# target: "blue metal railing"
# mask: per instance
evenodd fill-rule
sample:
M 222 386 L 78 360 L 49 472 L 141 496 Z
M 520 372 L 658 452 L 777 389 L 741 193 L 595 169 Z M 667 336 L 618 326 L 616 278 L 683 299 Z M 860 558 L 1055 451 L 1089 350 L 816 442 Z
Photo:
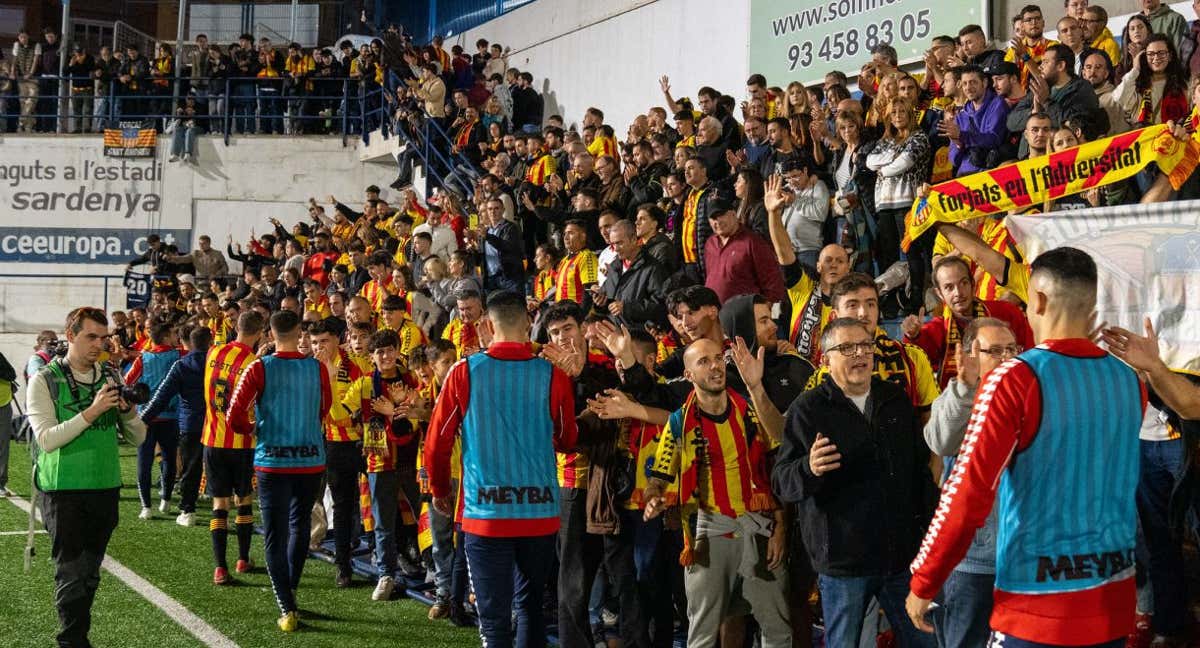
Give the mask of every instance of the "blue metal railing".
M 117 282 L 117 286 L 122 286 L 123 276 L 115 275 L 73 274 L 56 274 L 52 275 L 44 274 L 10 273 L 0 273 L 0 278 L 9 279 L 36 279 L 53 281 L 65 279 L 76 280 L 101 280 L 103 284 L 103 308 L 107 313 L 109 309 L 109 286 L 110 280 Z M 124 308 L 123 303 L 120 309 Z
M 382 126 L 385 138 L 391 124 L 383 97 L 384 87 L 349 77 L 321 77 L 310 79 L 317 84 L 313 91 L 286 85 L 281 77 L 223 77 L 196 79 L 208 83 L 195 94 L 198 106 L 208 109 L 206 113 L 189 117 L 210 132 L 222 134 L 227 145 L 231 135 L 264 131 L 268 134 L 300 129 L 303 124 L 318 123 L 318 129 L 342 135 L 344 146 L 349 135 L 362 135 L 365 143 L 371 130 Z M 70 86 L 64 98 L 55 93 L 17 96 L 18 89 L 15 85 L 10 95 L 0 97 L 0 130 L 7 130 L 3 122 L 16 122 L 14 130 L 23 128 L 26 119 L 36 123 L 62 119 L 61 131 L 75 132 L 87 123 L 94 131 L 121 120 L 152 120 L 161 131 L 166 121 L 180 116 L 175 112 L 189 95 L 184 89 L 179 92 L 123 92 L 121 84 L 114 80 L 108 83 L 106 92 L 97 93 L 93 90 L 74 91 Z M 41 77 L 41 87 L 58 82 L 93 81 L 87 77 Z M 321 94 L 316 89 L 339 83 L 341 92 Z M 168 88 L 182 88 L 176 81 L 193 82 L 190 77 L 170 78 Z M 34 101 L 33 110 L 22 114 L 22 101 Z M 163 87 L 146 80 L 141 88 L 152 90 Z M 220 92 L 213 92 L 214 83 Z

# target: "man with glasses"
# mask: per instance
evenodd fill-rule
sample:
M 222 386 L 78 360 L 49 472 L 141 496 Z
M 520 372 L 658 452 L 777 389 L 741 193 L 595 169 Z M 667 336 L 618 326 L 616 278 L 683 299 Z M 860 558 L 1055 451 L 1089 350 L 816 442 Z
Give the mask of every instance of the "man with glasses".
M 1102 51 L 1108 56 L 1113 66 L 1120 64 L 1121 51 L 1107 25 L 1108 19 L 1108 13 L 1102 6 L 1088 6 L 1084 11 L 1083 17 L 1080 21 L 1083 29 L 1084 40 L 1089 43 L 1091 47 Z
M 839 318 L 829 323 L 822 336 L 823 362 L 830 379 L 799 396 L 788 410 L 782 444 L 772 478 L 773 489 L 782 501 L 798 504 L 796 524 L 818 577 L 824 616 L 826 646 L 841 648 L 857 646 L 870 600 L 877 597 L 903 647 L 933 646 L 933 638 L 919 633 L 904 613 L 902 603 L 908 578 L 905 561 L 917 553 L 917 537 L 929 519 L 935 491 L 928 465 L 929 453 L 921 433 L 921 421 L 903 388 L 873 375 L 876 342 L 871 330 L 857 319 Z
M 1150 22 L 1153 33 L 1166 35 L 1177 49 L 1189 29 L 1186 19 L 1160 0 L 1140 0 L 1141 12 Z
M 965 331 L 974 320 L 981 318 L 998 319 L 1008 326 L 1022 348 L 1033 347 L 1032 332 L 1024 313 L 1010 302 L 977 299 L 974 278 L 969 265 L 961 256 L 943 256 L 933 264 L 934 289 L 944 305 L 941 313 L 924 323 L 915 315 L 908 316 L 901 325 L 905 341 L 918 346 L 926 353 L 932 365 L 938 367 L 939 385 L 943 390 L 958 373 L 957 359 L 960 348 L 969 348 L 969 343 L 964 343 Z
M 958 373 L 948 384 L 933 404 L 931 418 L 924 428 L 924 437 L 931 450 L 942 458 L 944 475 L 948 475 L 964 439 L 979 383 L 1003 362 L 1019 354 L 1023 349 L 1008 322 L 991 317 L 978 317 L 965 327 L 961 343 L 954 351 Z M 989 619 L 992 608 L 992 592 L 995 570 L 995 540 L 997 532 L 995 512 L 988 516 L 985 526 L 976 533 L 975 542 L 947 580 L 939 600 L 941 607 L 933 612 L 932 621 L 939 646 L 985 646 L 989 635 Z
M 1017 64 L 1021 69 L 1021 85 L 1028 87 L 1031 77 L 1035 76 L 1042 59 L 1048 48 L 1057 43 L 1044 37 L 1045 22 L 1040 6 L 1031 4 L 1023 7 L 1014 22 L 1017 26 L 1017 34 L 1006 51 L 1004 60 Z

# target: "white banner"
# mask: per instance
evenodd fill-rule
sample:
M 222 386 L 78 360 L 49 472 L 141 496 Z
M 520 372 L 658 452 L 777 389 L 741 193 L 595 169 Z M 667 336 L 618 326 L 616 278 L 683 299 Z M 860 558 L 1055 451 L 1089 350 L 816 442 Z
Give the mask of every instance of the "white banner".
M 1045 216 L 1008 216 L 1008 228 L 1021 246 L 1026 258 L 1032 260 L 1041 252 L 1068 245 L 1088 252 L 1097 263 L 1099 276 L 1098 311 L 1100 319 L 1141 334 L 1144 329 L 1141 318 L 1149 316 L 1158 334 L 1163 358 L 1170 367 L 1200 371 L 1200 200 L 1058 212 Z

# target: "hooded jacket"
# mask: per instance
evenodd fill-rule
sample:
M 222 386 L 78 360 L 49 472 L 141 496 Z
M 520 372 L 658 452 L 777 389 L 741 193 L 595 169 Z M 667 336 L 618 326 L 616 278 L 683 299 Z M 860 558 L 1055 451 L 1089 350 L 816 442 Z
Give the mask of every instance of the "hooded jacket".
M 799 395 L 815 370 L 810 362 L 796 353 L 779 353 L 770 348 L 764 355 L 764 367 L 763 386 L 772 402 L 781 413 L 786 412 L 792 403 Z M 754 295 L 738 295 L 727 300 L 719 312 L 719 318 L 726 338 L 731 340 L 740 337 L 745 341 L 751 353 L 755 354 L 759 351 L 754 313 Z M 731 380 L 727 372 L 727 384 L 747 397 L 746 391 L 734 366 L 730 363 L 728 370 L 737 379 Z

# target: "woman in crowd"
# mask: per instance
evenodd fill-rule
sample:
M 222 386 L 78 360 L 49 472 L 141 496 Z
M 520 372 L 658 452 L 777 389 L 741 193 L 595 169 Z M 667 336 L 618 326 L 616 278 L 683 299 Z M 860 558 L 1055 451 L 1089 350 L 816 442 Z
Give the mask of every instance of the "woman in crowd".
M 873 251 L 878 269 L 882 272 L 899 260 L 901 236 L 904 230 L 904 218 L 912 205 L 918 189 L 925 181 L 929 166 L 930 146 L 927 136 L 916 127 L 916 114 L 913 106 L 906 98 L 896 97 L 890 100 L 884 132 L 874 150 L 866 159 L 866 167 L 878 174 L 875 187 L 875 201 L 878 236 Z M 911 286 L 923 286 L 928 260 L 913 244 L 908 256 Z M 904 311 L 913 314 L 917 313 L 923 301 L 922 289 L 917 289 L 904 298 L 900 306 Z
M 735 194 L 738 200 L 737 217 L 742 226 L 753 231 L 766 240 L 770 240 L 770 235 L 764 203 L 764 179 L 757 169 L 749 167 L 744 167 L 737 174 L 734 186 Z
M 1121 40 L 1123 44 L 1121 59 L 1117 66 L 1117 77 L 1123 77 L 1134 67 L 1135 61 L 1144 50 L 1154 30 L 1148 18 L 1140 13 L 1136 13 L 1131 16 L 1123 30 Z

